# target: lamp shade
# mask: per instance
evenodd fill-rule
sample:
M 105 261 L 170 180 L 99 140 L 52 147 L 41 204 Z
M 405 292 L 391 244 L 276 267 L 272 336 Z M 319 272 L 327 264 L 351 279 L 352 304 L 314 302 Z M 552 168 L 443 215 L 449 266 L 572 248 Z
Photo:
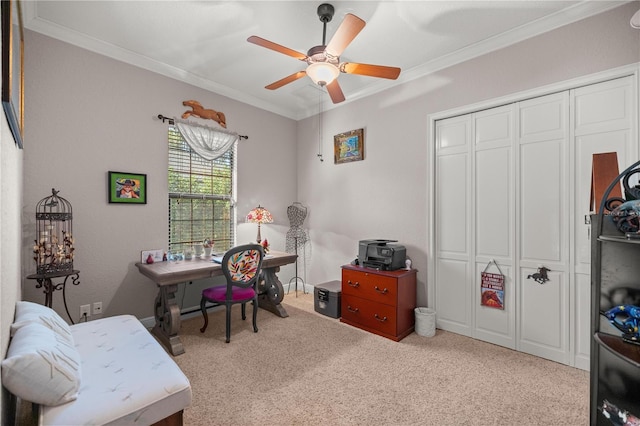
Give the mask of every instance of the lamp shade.
M 258 231 L 256 241 L 259 245 L 261 242 L 261 236 L 260 225 L 263 223 L 272 223 L 273 219 L 271 214 L 268 210 L 263 207 L 259 205 L 248 213 L 246 217 L 246 221 L 252 223 L 258 223 Z
M 263 207 L 259 206 L 255 208 L 248 213 L 246 217 L 246 221 L 252 223 L 272 223 L 273 219 L 271 214 L 268 210 Z
M 334 65 L 330 63 L 326 62 L 316 62 L 309 65 L 306 70 L 306 74 L 312 79 L 315 84 L 322 86 L 327 85 L 337 78 L 340 72 L 338 68 Z

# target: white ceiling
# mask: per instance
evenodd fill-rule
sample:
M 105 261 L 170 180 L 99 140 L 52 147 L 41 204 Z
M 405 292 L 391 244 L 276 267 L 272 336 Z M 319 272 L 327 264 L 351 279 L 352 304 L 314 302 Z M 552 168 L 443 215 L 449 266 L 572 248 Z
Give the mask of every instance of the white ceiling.
M 306 64 L 293 58 L 247 42 L 249 36 L 256 35 L 303 53 L 313 46 L 322 44 L 322 25 L 316 11 L 321 1 L 22 1 L 25 28 L 194 85 L 296 120 L 318 113 L 320 98 L 325 110 L 333 107 L 327 94 L 305 77 L 274 91 L 266 90 L 264 86 L 305 68 Z M 396 81 L 341 73 L 338 79 L 347 100 L 341 105 L 465 60 L 618 6 L 628 1 L 618 0 L 596 1 L 535 1 L 531 0 L 501 1 L 329 1 L 335 8 L 335 15 L 327 27 L 327 43 L 346 14 L 351 12 L 368 23 L 340 57 L 345 61 L 400 67 L 402 72 Z

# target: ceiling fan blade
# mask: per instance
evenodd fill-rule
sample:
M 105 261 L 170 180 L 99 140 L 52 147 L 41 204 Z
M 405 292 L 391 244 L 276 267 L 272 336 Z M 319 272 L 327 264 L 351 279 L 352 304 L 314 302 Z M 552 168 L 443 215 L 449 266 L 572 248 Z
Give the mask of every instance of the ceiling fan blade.
M 336 104 L 344 101 L 345 99 L 344 95 L 340 86 L 337 79 L 334 79 L 331 83 L 326 86 L 328 92 L 331 98 L 333 103 Z
M 273 90 L 277 89 L 296 80 L 305 76 L 307 72 L 303 71 L 299 71 L 290 75 L 267 86 L 265 86 L 266 89 Z
M 345 49 L 353 40 L 364 27 L 366 25 L 365 21 L 352 14 L 346 14 L 345 18 L 325 48 L 326 53 L 336 58 L 340 56 Z
M 345 62 L 340 64 L 339 68 L 341 72 L 351 74 L 362 75 L 396 80 L 402 69 L 394 67 L 366 64 Z
M 249 42 L 275 51 L 295 58 L 301 60 L 305 60 L 308 56 L 304 54 L 278 44 L 267 40 L 257 36 L 251 36 L 246 40 Z

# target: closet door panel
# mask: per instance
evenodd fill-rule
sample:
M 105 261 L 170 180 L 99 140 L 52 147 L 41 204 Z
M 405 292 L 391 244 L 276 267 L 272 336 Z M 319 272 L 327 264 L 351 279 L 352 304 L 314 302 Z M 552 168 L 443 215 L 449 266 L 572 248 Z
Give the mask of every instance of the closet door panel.
M 552 262 L 557 266 L 567 261 L 568 241 L 567 217 L 568 209 L 568 184 L 566 163 L 568 147 L 568 93 L 559 93 L 521 102 L 518 107 L 519 113 L 519 154 L 518 158 L 519 176 L 519 185 L 517 190 L 519 199 L 518 229 L 519 235 L 519 258 L 521 262 L 532 262 L 532 266 Z
M 437 324 L 437 328 L 446 330 L 469 336 L 472 334 L 471 323 L 471 290 L 469 284 L 471 280 L 468 269 L 469 262 L 449 259 L 438 259 L 436 263 L 436 280 L 438 284 L 436 294 Z
M 626 77 L 575 89 L 575 125 L 576 135 L 605 132 L 615 129 L 630 128 L 634 118 L 633 87 L 633 77 Z
M 590 317 L 591 285 L 590 274 L 576 274 L 576 290 L 574 299 L 575 319 L 575 326 L 569 328 L 575 330 L 574 366 L 582 369 L 589 370 L 590 366 L 590 346 L 591 338 L 590 323 L 591 325 Z
M 527 143 L 557 139 L 562 139 L 565 137 L 567 116 L 565 94 L 554 94 L 521 102 L 519 106 L 519 133 L 520 143 Z
M 555 94 L 521 102 L 519 106 L 520 127 L 518 150 L 519 183 L 517 188 L 518 206 L 517 224 L 518 236 L 519 281 L 517 285 L 517 348 L 522 351 L 564 363 L 569 359 L 569 275 L 569 193 L 568 159 L 569 143 L 568 120 L 569 114 L 568 93 Z M 542 266 L 547 268 L 548 281 L 540 284 L 532 277 Z
M 471 137 L 471 126 L 470 115 L 465 116 L 455 117 L 436 122 L 436 146 L 438 154 L 467 151 Z
M 539 262 L 551 262 L 558 263 L 562 261 L 562 254 L 564 233 L 563 224 L 567 212 L 562 209 L 565 202 L 564 198 L 566 194 L 563 161 L 563 140 L 554 140 L 538 143 L 521 145 L 520 150 L 520 255 L 521 261 Z
M 436 125 L 436 152 L 435 243 L 435 308 L 439 312 L 436 318 L 436 327 L 468 336 L 472 335 L 472 290 L 469 284 L 471 278 L 469 270 L 471 243 L 470 227 L 471 201 L 470 189 L 471 169 L 469 150 L 471 143 L 471 115 L 439 121 Z
M 564 273 L 551 271 L 547 274 L 550 280 L 542 284 L 526 277 L 536 272 L 535 268 L 522 268 L 520 279 L 521 283 L 519 291 L 520 313 L 521 318 L 519 330 L 519 350 L 559 362 L 566 363 L 568 359 L 568 347 L 567 343 L 569 302 Z
M 467 154 L 441 155 L 437 161 L 437 175 L 438 193 L 436 198 L 437 250 L 440 256 L 447 255 L 456 255 L 468 256 L 468 244 L 467 231 L 469 226 L 467 214 L 468 210 L 468 179 L 469 167 Z
M 474 337 L 489 342 L 512 348 L 515 348 L 514 305 L 514 293 L 512 283 L 514 212 L 513 144 L 515 140 L 514 119 L 514 105 L 508 105 L 479 112 L 474 115 L 475 160 L 474 167 L 474 210 L 473 219 L 475 258 L 476 262 L 473 281 L 475 314 Z M 504 309 L 497 309 L 481 305 L 481 274 L 492 259 L 499 265 L 500 271 L 492 262 L 487 272 L 505 274 L 505 292 Z
M 474 114 L 474 125 L 475 149 L 485 149 L 510 146 L 514 140 L 513 109 L 513 105 L 508 105 L 479 112 Z
M 585 223 L 585 216 L 592 212 L 592 207 L 590 202 L 591 190 L 592 156 L 596 153 L 617 152 L 619 172 L 634 161 L 631 138 L 634 118 L 633 97 L 633 77 L 625 77 L 614 80 L 583 87 L 572 91 L 575 107 L 573 116 L 575 139 L 576 178 L 575 221 L 576 249 L 576 264 L 581 272 L 589 273 L 591 247 L 589 238 L 590 226 Z M 598 206 L 594 206 L 593 212 L 597 212 Z
M 499 262 L 501 271 L 505 276 L 504 309 L 498 309 L 485 306 L 481 306 L 481 274 L 487 266 L 486 262 L 476 263 L 474 286 L 476 313 L 475 329 L 474 337 L 481 340 L 513 349 L 515 349 L 515 323 L 514 319 L 515 305 L 515 292 L 513 287 L 512 272 L 512 268 Z M 493 264 L 487 272 L 500 273 Z
M 513 106 L 509 105 L 484 111 L 474 114 L 475 144 L 474 206 L 475 252 L 477 259 L 484 257 L 490 258 L 497 257 L 507 258 L 507 263 L 511 264 L 512 250 L 511 246 L 513 221 L 513 201 L 512 147 L 514 139 Z
M 573 222 L 574 238 L 574 287 L 572 292 L 574 313 L 570 330 L 574 331 L 573 338 L 574 357 L 573 366 L 587 370 L 590 368 L 590 343 L 592 338 L 590 327 L 591 285 L 590 277 L 591 247 L 591 226 L 584 220 L 592 211 L 596 211 L 600 206 L 591 206 L 591 186 L 593 153 L 617 152 L 618 172 L 623 170 L 637 158 L 637 148 L 632 140 L 637 116 L 633 94 L 635 90 L 634 78 L 630 76 L 575 89 L 571 91 L 574 106 L 572 120 L 574 131 L 573 145 L 575 162 L 574 207 Z
M 511 216 L 513 200 L 511 194 L 510 188 L 512 180 L 510 161 L 511 157 L 511 148 L 499 148 L 476 152 L 475 197 L 475 216 L 474 214 L 476 237 L 476 257 L 511 257 L 510 243 L 512 238 L 511 229 L 512 220 Z

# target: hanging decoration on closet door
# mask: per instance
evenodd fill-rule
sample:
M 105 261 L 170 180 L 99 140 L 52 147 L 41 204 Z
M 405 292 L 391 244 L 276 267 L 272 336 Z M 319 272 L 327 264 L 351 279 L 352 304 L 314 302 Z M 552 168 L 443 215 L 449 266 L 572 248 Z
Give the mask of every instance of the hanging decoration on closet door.
M 491 259 L 481 274 L 481 305 L 484 306 L 499 309 L 504 309 L 504 287 L 505 277 L 495 260 Z M 499 273 L 486 272 L 491 267 L 492 263 L 497 268 Z

